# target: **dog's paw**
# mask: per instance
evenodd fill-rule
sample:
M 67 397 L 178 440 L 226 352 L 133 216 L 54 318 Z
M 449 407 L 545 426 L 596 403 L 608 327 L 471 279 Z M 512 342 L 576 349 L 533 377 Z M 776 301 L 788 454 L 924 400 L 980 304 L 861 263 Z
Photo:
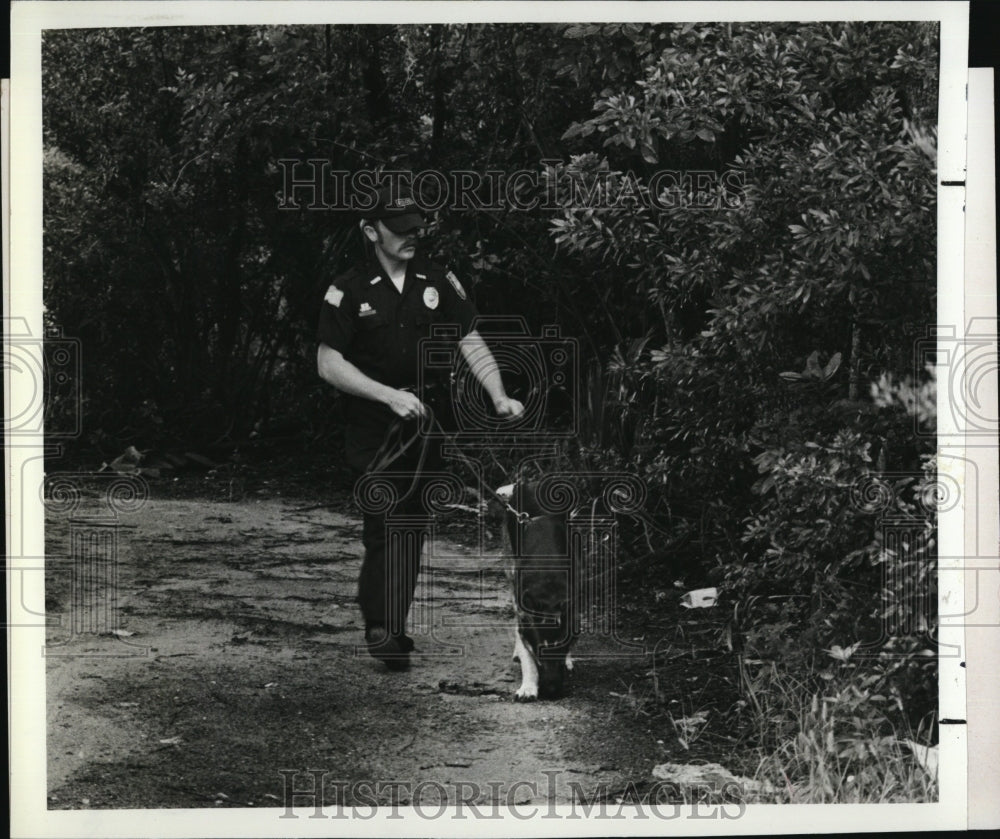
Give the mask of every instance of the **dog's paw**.
M 537 686 L 532 687 L 530 686 L 523 685 L 514 693 L 514 702 L 533 702 L 537 700 L 538 696 L 538 690 Z
M 574 665 L 574 661 L 571 655 L 567 653 L 565 661 L 565 667 L 568 672 L 572 672 Z

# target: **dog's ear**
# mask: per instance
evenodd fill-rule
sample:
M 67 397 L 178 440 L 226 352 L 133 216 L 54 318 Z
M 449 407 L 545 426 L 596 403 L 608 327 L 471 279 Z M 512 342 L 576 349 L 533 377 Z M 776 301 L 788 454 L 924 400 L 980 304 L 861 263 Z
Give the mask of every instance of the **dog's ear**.
M 500 498 L 509 503 L 515 494 L 516 488 L 516 484 L 512 483 L 497 488 L 494 492 Z

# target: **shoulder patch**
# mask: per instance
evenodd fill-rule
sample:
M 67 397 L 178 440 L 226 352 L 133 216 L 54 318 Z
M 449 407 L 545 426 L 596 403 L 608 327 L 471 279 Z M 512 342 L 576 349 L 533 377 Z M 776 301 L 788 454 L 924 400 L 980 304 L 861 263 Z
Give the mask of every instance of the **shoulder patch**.
M 467 295 L 463 287 L 453 272 L 447 271 L 446 277 L 459 296 L 463 301 L 467 300 Z
M 327 303 L 339 308 L 341 302 L 345 293 L 335 285 L 330 285 L 325 295 L 324 300 Z

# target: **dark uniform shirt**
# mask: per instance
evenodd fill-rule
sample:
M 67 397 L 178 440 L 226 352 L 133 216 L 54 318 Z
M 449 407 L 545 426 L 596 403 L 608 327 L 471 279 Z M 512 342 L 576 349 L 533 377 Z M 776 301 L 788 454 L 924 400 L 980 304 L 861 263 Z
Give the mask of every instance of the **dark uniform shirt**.
M 402 292 L 398 291 L 380 264 L 374 257 L 337 277 L 327 290 L 321 309 L 317 340 L 343 354 L 344 358 L 373 380 L 390 387 L 417 390 L 430 384 L 443 387 L 454 363 L 458 340 L 470 332 L 476 311 L 465 290 L 453 273 L 425 260 L 418 254 L 408 262 Z M 348 396 L 347 421 L 355 425 L 364 423 L 387 424 L 394 416 L 387 406 L 359 397 Z M 421 340 L 433 337 L 434 341 L 421 346 Z

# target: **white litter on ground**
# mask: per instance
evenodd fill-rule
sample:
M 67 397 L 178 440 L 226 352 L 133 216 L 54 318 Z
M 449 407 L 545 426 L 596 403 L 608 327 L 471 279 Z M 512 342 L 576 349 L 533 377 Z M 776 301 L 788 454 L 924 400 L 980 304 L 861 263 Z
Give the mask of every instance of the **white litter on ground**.
M 707 588 L 690 591 L 683 595 L 680 601 L 681 605 L 687 608 L 708 608 L 714 606 L 718 598 L 719 591 L 716 587 Z
M 910 740 L 905 740 L 905 742 L 922 768 L 932 779 L 937 778 L 938 770 L 938 746 L 925 746 Z
M 654 778 L 670 782 L 682 787 L 687 786 L 702 789 L 709 788 L 722 793 L 726 787 L 738 786 L 744 796 L 748 793 L 771 793 L 775 791 L 772 784 L 734 775 L 718 763 L 692 765 L 665 763 L 654 767 L 652 774 Z

